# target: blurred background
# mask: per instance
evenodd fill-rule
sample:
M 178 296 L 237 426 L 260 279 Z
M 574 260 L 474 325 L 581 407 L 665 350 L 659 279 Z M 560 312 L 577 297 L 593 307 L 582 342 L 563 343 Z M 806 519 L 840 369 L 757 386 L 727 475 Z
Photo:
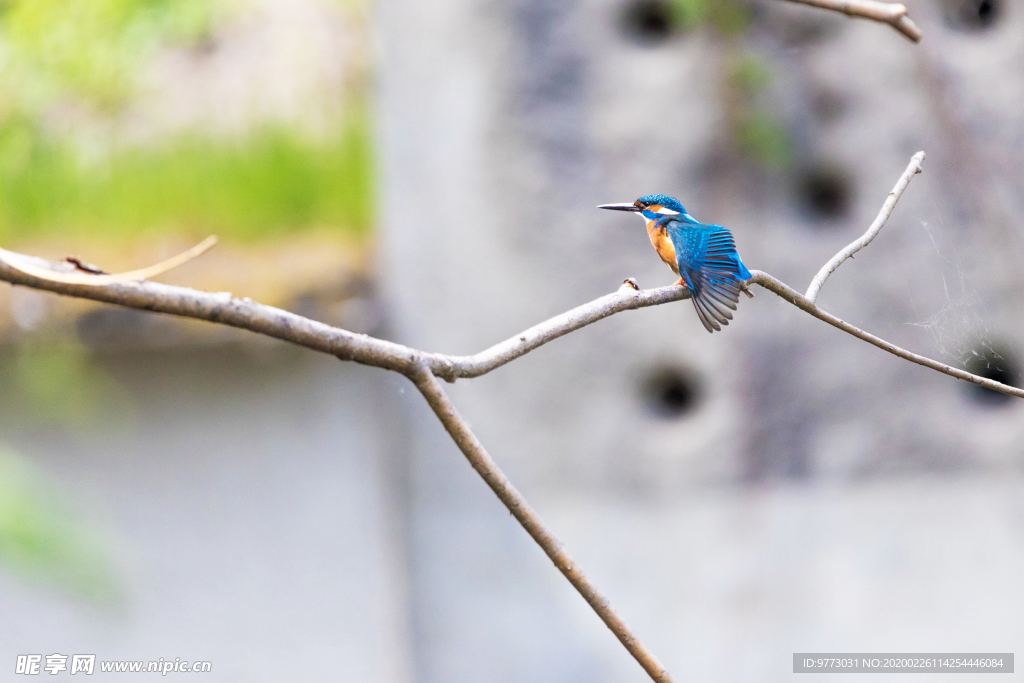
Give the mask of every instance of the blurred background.
M 1024 153 L 1024 10 L 1007 0 L 907 2 L 926 39 L 916 46 L 888 27 L 774 0 L 74 0 L 8 0 L 0 5 L 0 245 L 57 260 L 70 254 L 114 271 L 149 265 L 215 233 L 221 245 L 163 280 L 252 298 L 350 329 L 448 353 L 472 353 L 636 277 L 644 288 L 673 282 L 636 220 L 592 207 L 661 191 L 678 197 L 697 218 L 731 227 L 745 261 L 802 290 L 828 257 L 864 231 L 916 150 L 929 156 L 879 238 L 829 279 L 818 302 L 826 309 L 901 346 L 1012 385 L 1022 381 Z M 0 296 L 0 668 L 24 654 L 96 654 L 98 660 L 211 660 L 213 681 L 339 680 L 390 683 L 637 681 L 646 676 L 474 474 L 406 380 L 231 330 L 2 287 Z M 1024 633 L 1024 404 L 895 359 L 761 291 L 721 334 L 707 335 L 688 302 L 622 314 L 557 341 L 489 375 L 450 390 L 482 441 L 640 636 L 681 681 L 778 681 L 790 678 L 793 652 L 1010 652 Z

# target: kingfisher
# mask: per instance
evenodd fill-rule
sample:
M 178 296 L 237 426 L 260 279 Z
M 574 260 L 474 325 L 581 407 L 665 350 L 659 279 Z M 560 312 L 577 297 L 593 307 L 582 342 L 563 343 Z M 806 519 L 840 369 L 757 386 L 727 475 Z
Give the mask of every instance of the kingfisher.
M 747 288 L 747 281 L 753 276 L 740 259 L 731 231 L 722 226 L 702 223 L 691 216 L 677 199 L 663 194 L 652 194 L 641 197 L 632 203 L 607 204 L 597 207 L 602 209 L 635 212 L 644 219 L 650 241 L 663 261 L 680 277 L 676 284 L 686 287 L 690 292 L 697 314 L 708 332 L 718 331 L 733 318 L 731 311 L 736 309 L 740 291 L 752 298 L 754 294 Z

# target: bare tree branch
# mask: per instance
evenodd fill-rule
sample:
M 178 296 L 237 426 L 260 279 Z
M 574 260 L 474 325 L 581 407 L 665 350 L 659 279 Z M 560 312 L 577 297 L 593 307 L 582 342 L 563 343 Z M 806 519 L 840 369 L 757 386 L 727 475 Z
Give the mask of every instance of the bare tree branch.
M 244 329 L 355 362 L 399 372 L 412 380 L 467 459 L 519 522 L 655 681 L 666 683 L 672 680 L 664 668 L 630 631 L 487 453 L 445 394 L 437 378 L 449 380 L 481 376 L 553 340 L 619 312 L 653 306 L 689 298 L 688 289 L 677 285 L 642 291 L 630 278 L 615 292 L 554 317 L 473 356 L 456 356 L 425 352 L 407 346 L 341 329 L 225 292 L 215 293 L 116 276 L 83 272 L 70 262 L 57 263 L 0 249 L 0 280 L 16 285 L 143 310 L 208 321 Z M 920 170 L 923 154 L 917 154 L 886 201 L 876 221 L 863 237 L 839 253 L 820 271 L 806 297 L 763 271 L 752 271 L 752 281 L 822 321 L 898 357 L 948 375 L 1001 393 L 1024 398 L 1024 390 L 981 377 L 898 347 L 818 308 L 810 295 L 817 293 L 825 279 L 847 258 L 871 241 L 888 217 L 911 177 Z M 185 253 L 192 256 L 205 246 L 201 245 Z M 180 262 L 186 255 L 171 261 Z
M 922 171 L 922 165 L 926 154 L 922 151 L 913 156 L 907 168 L 893 189 L 889 194 L 876 218 L 865 233 L 859 238 L 845 247 L 820 269 L 810 284 L 804 296 L 813 304 L 816 300 L 821 288 L 830 275 L 846 260 L 850 258 L 857 252 L 869 244 L 878 234 L 890 216 L 896 204 L 908 186 L 912 178 Z
M 880 2 L 873 0 L 787 0 L 787 1 L 842 13 L 851 17 L 862 18 L 888 24 L 915 43 L 921 41 L 922 34 L 919 28 L 907 15 L 907 9 L 903 4 Z
M 434 375 L 449 380 L 481 376 L 553 340 L 619 312 L 658 305 L 689 298 L 686 288 L 674 285 L 639 292 L 626 285 L 617 291 L 554 317 L 473 356 L 454 356 L 420 351 L 407 346 L 334 327 L 280 309 L 222 293 L 211 293 L 153 282 L 123 281 L 94 286 L 44 280 L 16 269 L 0 257 L 0 280 L 36 289 L 143 310 L 208 321 L 244 329 L 359 363 L 408 374 L 421 363 L 426 364 Z M 810 300 L 767 273 L 753 270 L 752 281 L 823 321 L 897 356 L 954 377 L 1009 395 L 1024 397 L 1024 390 L 981 377 L 903 349 L 856 327 L 820 309 Z M 45 264 L 59 272 L 69 265 L 33 259 L 36 264 Z
M 427 365 L 417 365 L 409 375 L 453 440 L 476 471 L 566 578 L 570 582 L 654 681 L 658 683 L 672 683 L 672 678 L 660 661 L 633 634 L 631 630 L 568 554 L 564 546 L 547 527 L 536 512 L 500 469 L 451 402 L 438 380 Z

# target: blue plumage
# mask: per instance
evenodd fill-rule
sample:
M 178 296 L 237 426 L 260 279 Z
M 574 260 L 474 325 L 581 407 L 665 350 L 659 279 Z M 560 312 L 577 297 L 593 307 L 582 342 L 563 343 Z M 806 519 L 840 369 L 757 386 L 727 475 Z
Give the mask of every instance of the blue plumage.
M 670 196 L 663 194 L 649 194 L 638 199 L 634 205 L 652 206 L 656 205 L 669 210 L 675 211 L 680 214 L 686 214 L 686 210 L 678 200 Z
M 720 325 L 727 325 L 732 318 L 731 310 L 736 310 L 740 290 L 744 289 L 743 283 L 752 276 L 739 257 L 731 232 L 723 226 L 703 224 L 694 220 L 687 213 L 680 216 L 667 216 L 659 218 L 657 222 L 665 229 L 675 249 L 677 271 L 681 279 L 690 291 L 695 308 L 703 324 L 709 332 L 721 329 Z
M 741 291 L 752 297 L 745 284 L 752 276 L 739 257 L 731 232 L 723 226 L 701 223 L 688 213 L 677 199 L 661 194 L 653 194 L 642 197 L 632 204 L 616 204 L 604 205 L 600 208 L 636 212 L 644 218 L 652 244 L 661 257 L 680 277 L 679 283 L 687 287 L 701 322 L 709 332 L 719 330 L 731 320 Z

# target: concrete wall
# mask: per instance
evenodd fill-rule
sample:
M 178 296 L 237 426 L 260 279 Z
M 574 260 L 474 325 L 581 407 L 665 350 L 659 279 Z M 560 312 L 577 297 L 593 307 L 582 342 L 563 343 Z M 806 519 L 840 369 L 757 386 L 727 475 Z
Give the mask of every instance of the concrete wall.
M 943 19 L 939 6 L 911 5 L 928 38 L 916 47 L 886 27 L 762 1 L 743 39 L 700 31 L 642 44 L 622 27 L 626 3 L 520 0 L 496 4 L 461 0 L 425 4 L 393 0 L 379 5 L 383 281 L 401 340 L 432 350 L 473 352 L 562 310 L 614 289 L 628 275 L 651 287 L 672 281 L 634 219 L 594 210 L 594 205 L 661 191 L 678 196 L 698 218 L 731 226 L 746 261 L 802 289 L 826 259 L 865 229 L 914 152 L 928 150 L 927 173 L 915 180 L 882 237 L 832 278 L 819 299 L 824 307 L 899 344 L 958 364 L 994 348 L 1012 363 L 1023 345 L 1018 326 L 1020 233 L 1012 218 L 1019 174 L 993 171 L 1019 162 L 1016 120 L 1021 11 L 1007 2 L 990 30 L 971 30 Z M 780 680 L 787 677 L 794 650 L 941 649 L 965 642 L 990 651 L 1009 646 L 1021 631 L 1015 570 L 1023 560 L 1017 503 L 1022 407 L 988 400 L 956 381 L 889 357 L 764 294 L 741 303 L 735 323 L 720 335 L 704 333 L 689 303 L 624 314 L 557 342 L 487 377 L 453 387 L 453 396 L 485 444 L 623 612 L 681 680 Z M 469 470 L 427 415 L 417 414 L 412 501 L 414 620 L 421 681 L 643 680 L 642 674 Z M 788 132 L 793 159 L 782 169 L 752 163 L 730 139 L 730 68 L 746 53 L 771 72 L 771 85 L 756 97 Z M 680 385 L 698 398 L 678 409 Z M 666 375 L 678 386 L 659 401 Z

